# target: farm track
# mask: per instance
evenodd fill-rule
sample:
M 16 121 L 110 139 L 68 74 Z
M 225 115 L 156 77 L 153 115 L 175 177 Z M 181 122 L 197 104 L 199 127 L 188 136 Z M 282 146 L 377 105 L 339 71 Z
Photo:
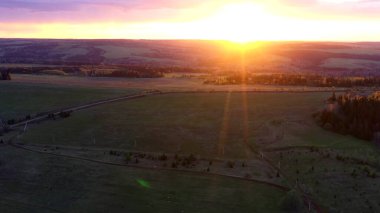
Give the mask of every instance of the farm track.
M 54 153 L 37 150 L 31 149 L 11 142 L 7 143 L 7 144 L 15 148 L 24 150 L 36 153 L 54 156 L 58 157 L 62 157 L 77 160 L 87 161 L 89 162 L 107 165 L 123 167 L 135 168 L 140 169 L 162 171 L 182 172 L 193 174 L 201 174 L 201 175 L 225 177 L 235 179 L 246 181 L 249 181 L 257 183 L 266 185 L 272 187 L 274 187 L 282 191 L 288 191 L 291 189 L 287 187 L 277 184 L 270 182 L 265 181 L 256 179 L 240 177 L 240 176 L 229 175 L 205 172 L 195 171 L 180 169 L 175 169 L 163 168 L 153 167 L 134 165 L 129 164 L 115 163 L 104 161 L 96 160 L 88 158 L 74 156 Z
M 53 114 L 51 115 L 58 116 L 62 112 L 75 112 L 94 107 L 101 105 L 118 102 L 128 100 L 136 99 L 146 97 L 146 96 L 155 94 L 158 92 L 147 92 L 145 93 L 137 94 L 124 96 L 116 98 L 108 99 L 90 103 L 85 104 L 81 105 L 53 111 L 47 112 L 49 113 L 44 113 L 41 115 L 37 116 L 32 119 L 20 122 L 9 126 L 11 130 L 12 129 L 26 125 L 26 124 L 38 122 L 48 119 L 48 115 Z
M 154 95 L 177 94 L 192 94 L 227 93 L 231 92 L 232 93 L 291 93 L 323 93 L 334 92 L 337 90 L 326 90 L 320 91 L 322 90 L 298 91 L 279 91 L 275 90 L 271 91 L 170 91 L 164 92 L 157 90 L 150 92 L 146 91 L 139 94 L 135 94 L 123 96 L 115 98 L 102 100 L 76 106 L 49 111 L 47 112 L 40 113 L 32 119 L 23 121 L 9 126 L 10 129 L 14 129 L 18 127 L 24 126 L 28 124 L 42 121 L 48 119 L 47 115 L 51 114 L 57 116 L 62 112 L 74 112 L 94 107 L 101 105 L 129 100 L 141 98 Z
M 25 126 L 30 123 L 34 123 L 50 119 L 48 117 L 49 113 L 57 117 L 62 112 L 75 112 L 94 107 L 101 105 L 124 101 L 156 95 L 175 94 L 180 94 L 225 93 L 229 92 L 236 93 L 317 93 L 322 93 L 335 92 L 336 90 L 318 90 L 314 91 L 179 91 L 163 92 L 159 91 L 143 92 L 139 94 L 128 95 L 110 99 L 103 100 L 81 105 L 59 110 L 51 111 L 47 114 L 40 115 L 30 120 L 20 122 L 10 126 L 10 129 L 13 130 L 19 127 Z M 267 185 L 273 187 L 275 187 L 283 191 L 288 191 L 292 188 L 260 180 L 250 179 L 231 175 L 215 174 L 184 170 L 177 170 L 161 168 L 141 167 L 142 166 L 120 164 L 79 157 L 45 152 L 31 149 L 11 143 L 8 143 L 13 147 L 22 149 L 42 154 L 48 154 L 60 157 L 64 157 L 79 160 L 81 160 L 108 165 L 130 167 L 144 169 L 151 169 L 165 171 L 175 171 L 208 175 L 227 177 L 241 180 L 250 181 Z M 279 172 L 282 177 L 288 182 L 289 178 L 284 174 L 285 173 L 259 151 L 246 142 L 244 143 L 252 153 L 262 155 L 262 160 L 269 165 L 275 170 Z M 311 204 L 315 210 L 319 213 L 325 212 L 318 203 L 317 203 L 309 196 L 297 185 L 297 190 L 302 194 L 305 205 Z

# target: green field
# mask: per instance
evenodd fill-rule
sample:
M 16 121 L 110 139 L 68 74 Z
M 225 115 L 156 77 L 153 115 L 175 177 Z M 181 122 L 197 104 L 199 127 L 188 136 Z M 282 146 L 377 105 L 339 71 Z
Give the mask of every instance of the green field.
M 88 87 L 58 86 L 54 86 L 46 84 L 30 84 L 7 82 L 1 82 L 0 87 L 0 118 L 3 118 L 4 120 L 16 118 L 21 118 L 28 114 L 38 113 L 58 109 L 69 107 L 75 105 L 86 103 L 96 100 L 111 98 L 133 93 L 138 92 L 138 90 L 130 89 L 100 89 Z
M 0 212 L 151 212 L 155 211 L 162 212 L 230 212 L 234 211 L 243 212 L 278 212 L 281 198 L 285 195 L 282 191 L 248 181 L 237 181 L 229 178 L 210 176 L 194 175 L 176 172 L 152 171 L 144 169 L 137 169 L 103 165 L 33 153 L 0 145 Z
M 28 142 L 38 141 L 38 143 L 107 147 L 152 151 L 190 153 L 202 155 L 217 155 L 217 147 L 221 144 L 225 146 L 225 155 L 231 157 L 244 158 L 247 148 L 244 142 L 248 141 L 250 145 L 261 149 L 277 147 L 311 145 L 319 147 L 330 147 L 351 150 L 363 149 L 372 150 L 371 146 L 359 140 L 325 131 L 317 126 L 311 118 L 311 114 L 323 106 L 323 102 L 330 94 L 324 93 L 230 93 L 200 94 L 168 94 L 120 103 L 101 106 L 81 112 L 66 120 L 44 123 L 36 127 L 32 127 L 23 137 L 23 141 Z
M 301 188 L 306 193 L 310 193 L 314 201 L 328 212 L 380 212 L 380 177 L 380 161 L 378 148 L 368 142 L 326 131 L 315 124 L 312 114 L 324 106 L 324 101 L 332 94 L 323 92 L 313 93 L 262 93 L 258 92 L 244 93 L 217 93 L 185 93 L 156 95 L 134 100 L 104 105 L 77 112 L 67 119 L 48 121 L 29 126 L 27 132 L 17 138 L 19 143 L 75 147 L 92 148 L 101 148 L 107 150 L 133 150 L 157 153 L 192 154 L 201 157 L 225 159 L 250 159 L 254 157 L 253 152 L 260 152 L 282 171 L 283 184 L 291 188 Z M 159 171 L 113 166 L 24 151 L 3 145 L 0 149 L 0 177 L 3 181 L 0 191 L 1 200 L 7 211 L 17 206 L 21 212 L 33 209 L 37 211 L 49 208 L 62 211 L 118 211 L 149 212 L 155 210 L 170 212 L 228 212 L 234 211 L 245 212 L 280 212 L 283 207 L 280 203 L 286 193 L 269 186 L 246 181 L 217 176 L 188 174 L 177 171 Z M 23 100 L 14 101 L 20 104 L 19 111 L 29 110 Z M 40 91 L 48 97 L 51 89 L 47 86 Z M 74 88 L 84 94 L 94 89 Z M 73 103 L 82 99 L 68 98 Z M 28 93 L 21 85 L 18 90 Z M 225 153 L 220 153 L 220 147 L 224 147 Z M 30 101 L 34 103 L 35 99 L 31 96 Z M 28 192 L 31 196 L 21 196 Z M 23 203 L 19 206 L 15 201 Z M 16 159 L 11 162 L 6 159 Z

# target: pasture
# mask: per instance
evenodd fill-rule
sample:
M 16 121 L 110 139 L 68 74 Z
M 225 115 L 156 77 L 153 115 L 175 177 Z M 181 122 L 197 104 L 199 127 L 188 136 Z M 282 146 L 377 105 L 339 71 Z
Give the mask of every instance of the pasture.
M 311 114 L 323 106 L 323 102 L 331 93 L 240 93 L 204 93 L 182 94 L 165 94 L 122 103 L 117 103 L 101 106 L 78 113 L 66 120 L 47 122 L 31 128 L 23 137 L 24 142 L 38 141 L 38 143 L 106 147 L 152 151 L 206 155 L 218 156 L 218 147 L 224 146 L 225 156 L 236 158 L 246 158 L 247 148 L 246 141 L 250 146 L 260 149 L 296 146 L 334 147 L 347 150 L 361 148 L 371 150 L 371 147 L 362 141 L 350 137 L 346 137 L 326 131 L 316 125 L 312 119 Z
M 0 143 L 0 212 L 45 212 L 68 211 L 81 212 L 86 211 L 95 212 L 114 211 L 150 212 L 158 209 L 170 212 L 220 212 L 243 211 L 247 210 L 255 212 L 278 212 L 281 207 L 281 200 L 285 196 L 285 192 L 270 186 L 250 181 L 243 181 L 220 176 L 167 171 L 158 171 L 120 166 L 113 166 L 38 153 L 16 148 L 6 144 Z M 1 85 L 2 97 L 1 107 L 3 115 L 10 116 L 56 109 L 56 107 L 77 105 L 89 101 L 123 95 L 137 90 L 98 89 L 83 85 L 79 87 L 69 86 L 65 87 L 48 84 L 23 84 L 11 82 Z M 0 139 L 9 139 L 6 134 Z
M 166 212 L 228 212 L 235 211 L 242 212 L 246 211 L 255 212 L 278 212 L 280 208 L 280 201 L 285 193 L 277 189 L 247 181 L 237 181 L 233 179 L 223 177 L 198 175 L 177 172 L 157 171 L 105 165 L 35 153 L 13 148 L 0 144 L 0 212 L 151 212 L 155 211 Z
M 84 155 L 91 155 L 85 150 L 123 150 L 186 155 L 193 154 L 199 158 L 211 158 L 251 162 L 258 159 L 257 153 L 261 153 L 274 165 L 281 170 L 281 184 L 291 188 L 300 188 L 308 194 L 328 212 L 376 212 L 380 210 L 379 195 L 379 167 L 380 163 L 378 148 L 368 142 L 327 131 L 316 125 L 311 115 L 325 105 L 324 101 L 332 94 L 328 92 L 301 93 L 283 92 L 211 92 L 209 93 L 174 93 L 157 95 L 129 101 L 99 106 L 75 113 L 67 119 L 48 121 L 29 126 L 26 132 L 18 137 L 16 141 L 30 146 L 35 145 L 42 147 L 75 147 Z M 2 183 L 0 192 L 2 205 L 7 210 L 18 206 L 20 213 L 30 210 L 93 211 L 115 210 L 148 211 L 155 209 L 171 211 L 229 212 L 250 210 L 254 212 L 280 212 L 282 208 L 281 202 L 286 193 L 275 188 L 253 182 L 203 174 L 191 174 L 181 171 L 162 171 L 107 165 L 43 153 L 30 152 L 1 144 L 0 166 Z M 66 90 L 71 95 L 74 90 L 79 93 L 67 98 L 67 104 L 80 104 L 84 97 L 94 99 L 136 90 L 78 87 L 72 86 Z M 29 95 L 30 102 L 38 105 L 40 98 L 55 97 L 52 89 L 59 86 L 38 85 L 42 97 Z M 37 107 L 29 109 L 28 99 L 14 99 L 13 105 L 19 104 L 18 113 L 39 111 Z M 13 90 L 21 92 L 25 95 L 33 94 L 28 85 L 12 84 Z M 262 163 L 251 169 L 258 171 L 267 170 L 269 166 Z M 18 197 L 32 189 L 36 192 L 31 196 Z M 5 113 L 14 107 L 9 105 Z M 9 100 L 13 99 L 8 95 L 4 95 Z
M 22 118 L 29 114 L 38 113 L 53 110 L 62 109 L 75 105 L 87 103 L 96 100 L 111 98 L 129 94 L 137 92 L 139 90 L 113 89 L 100 89 L 93 87 L 75 87 L 68 85 L 65 86 L 61 85 L 51 85 L 54 84 L 51 80 L 51 84 L 37 84 L 6 82 L 1 82 L 0 87 L 0 118 L 5 119 L 3 120 L 18 118 Z

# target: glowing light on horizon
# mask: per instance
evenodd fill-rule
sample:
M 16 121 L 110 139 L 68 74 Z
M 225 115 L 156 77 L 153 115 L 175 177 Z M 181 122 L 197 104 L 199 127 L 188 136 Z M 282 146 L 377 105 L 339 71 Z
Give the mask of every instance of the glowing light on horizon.
M 253 41 L 357 41 L 377 41 L 380 37 L 379 19 L 362 20 L 356 16 L 347 18 L 325 19 L 323 14 L 317 17 L 313 16 L 308 16 L 306 11 L 301 11 L 295 15 L 288 7 L 282 7 L 279 3 L 255 1 L 227 1 L 222 0 L 215 5 L 208 5 L 197 11 L 197 7 L 188 10 L 183 14 L 184 19 L 174 17 L 164 20 L 149 19 L 142 21 L 123 21 L 117 18 L 113 21 L 100 19 L 93 22 L 55 22 L 49 23 L 41 21 L 34 23 L 8 22 L 0 23 L 0 37 L 7 38 L 63 38 L 86 39 L 191 39 L 216 40 L 226 40 L 243 44 Z M 317 0 L 323 4 L 340 4 L 362 2 L 358 0 Z
M 265 13 L 263 9 L 258 6 L 251 3 L 244 3 L 240 4 L 233 4 L 227 5 L 222 8 L 214 14 L 204 20 L 199 21 L 204 22 L 208 27 L 213 29 L 214 31 L 218 33 L 221 39 L 228 40 L 241 43 L 244 43 L 258 39 L 258 34 L 259 36 L 261 28 L 260 26 L 262 21 L 264 20 L 268 23 L 272 21 L 272 18 L 269 14 Z
M 319 0 L 319 2 L 326 3 L 338 4 L 345 3 L 353 3 L 363 1 L 361 0 Z

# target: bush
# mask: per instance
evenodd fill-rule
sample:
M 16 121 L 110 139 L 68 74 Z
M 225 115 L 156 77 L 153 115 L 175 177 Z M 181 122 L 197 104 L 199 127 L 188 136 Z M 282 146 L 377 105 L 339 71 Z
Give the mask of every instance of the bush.
M 15 119 L 11 119 L 7 121 L 8 126 L 9 125 L 12 125 L 16 123 Z
M 159 159 L 159 160 L 164 161 L 165 161 L 169 158 L 164 154 L 160 156 Z
M 232 161 L 228 161 L 227 163 L 227 167 L 230 168 L 234 168 L 235 164 L 236 163 Z
M 281 209 L 287 212 L 300 212 L 300 211 L 302 207 L 302 200 L 298 194 L 293 190 L 290 190 L 281 201 Z
M 177 162 L 173 162 L 172 164 L 172 168 L 177 168 L 178 167 Z
M 355 169 L 354 169 L 351 174 L 352 177 L 356 178 L 358 175 Z
M 67 118 L 71 116 L 71 111 L 63 111 L 59 113 L 59 116 L 62 118 Z
M 131 161 L 131 155 L 132 154 L 129 153 L 125 154 L 125 160 L 128 164 L 129 161 Z

